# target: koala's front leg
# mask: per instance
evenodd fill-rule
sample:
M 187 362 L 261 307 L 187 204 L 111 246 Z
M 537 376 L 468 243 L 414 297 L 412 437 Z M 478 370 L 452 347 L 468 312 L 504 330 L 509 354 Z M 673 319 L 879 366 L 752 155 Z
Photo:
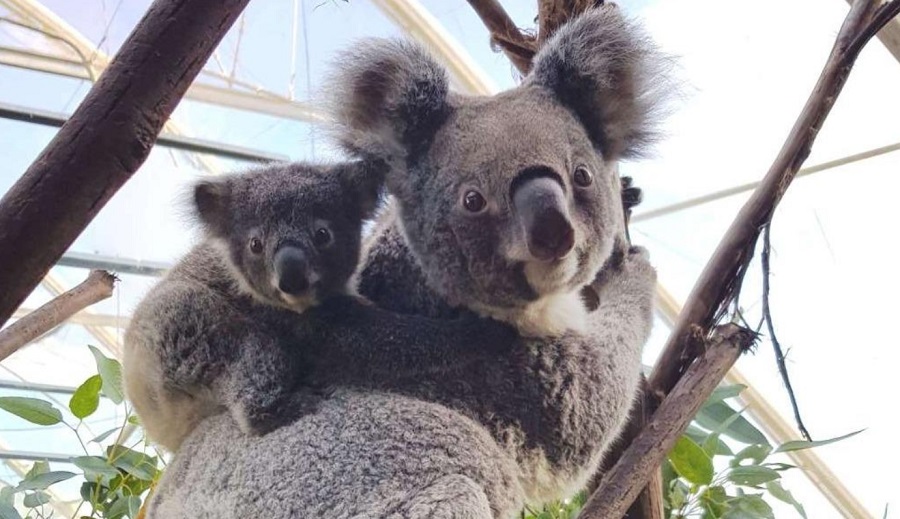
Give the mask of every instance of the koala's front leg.
M 243 334 L 240 354 L 228 368 L 218 387 L 223 402 L 243 432 L 252 435 L 263 435 L 291 421 L 299 416 L 314 412 L 321 397 L 306 389 L 296 389 L 299 372 L 295 360 L 275 337 L 260 330 L 250 330 Z
M 649 336 L 652 326 L 655 291 L 657 275 L 649 260 L 649 253 L 641 246 L 625 246 L 620 244 L 616 251 L 590 286 L 597 294 L 598 308 L 590 314 L 589 320 L 594 333 L 615 337 L 641 348 Z

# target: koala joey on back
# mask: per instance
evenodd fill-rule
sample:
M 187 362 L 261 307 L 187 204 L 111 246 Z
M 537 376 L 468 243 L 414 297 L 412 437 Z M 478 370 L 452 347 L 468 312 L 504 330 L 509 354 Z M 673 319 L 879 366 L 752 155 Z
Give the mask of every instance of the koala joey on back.
M 197 183 L 192 194 L 195 213 L 205 231 L 205 239 L 176 264 L 138 305 L 125 336 L 124 375 L 127 392 L 150 438 L 171 451 L 177 450 L 183 439 L 200 420 L 225 408 L 230 412 L 245 433 L 261 434 L 280 424 L 289 400 L 294 411 L 303 412 L 315 402 L 314 395 L 294 389 L 304 370 L 300 346 L 291 339 L 300 313 L 332 296 L 345 293 L 359 259 L 362 222 L 373 212 L 379 199 L 383 170 L 362 162 L 325 166 L 305 164 L 280 165 Z

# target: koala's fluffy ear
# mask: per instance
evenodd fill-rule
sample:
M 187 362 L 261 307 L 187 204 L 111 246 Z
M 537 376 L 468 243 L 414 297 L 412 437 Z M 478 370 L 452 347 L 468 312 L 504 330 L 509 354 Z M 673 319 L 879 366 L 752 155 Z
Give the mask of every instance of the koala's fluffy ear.
M 618 7 L 607 4 L 590 10 L 560 27 L 534 58 L 533 69 L 526 82 L 549 89 L 560 102 L 572 110 L 582 122 L 595 145 L 607 159 L 638 156 L 657 138 L 657 120 L 671 84 L 666 77 L 669 60 L 662 56 L 637 24 L 625 18 Z
M 447 113 L 449 84 L 447 73 L 424 49 L 413 43 L 400 40 L 368 39 L 360 42 L 342 58 L 328 84 L 327 103 L 337 120 L 337 139 L 348 152 L 363 157 L 376 157 L 390 162 L 407 157 L 429 141 Z
M 354 162 L 339 166 L 338 172 L 344 192 L 351 194 L 351 205 L 352 216 L 362 219 L 367 219 L 373 216 L 382 198 L 386 172 L 388 168 L 385 162 L 378 160 L 369 160 Z
M 228 229 L 228 210 L 230 202 L 230 187 L 227 181 L 200 181 L 194 187 L 193 198 L 195 211 L 198 218 L 208 232 L 216 236 L 225 236 Z

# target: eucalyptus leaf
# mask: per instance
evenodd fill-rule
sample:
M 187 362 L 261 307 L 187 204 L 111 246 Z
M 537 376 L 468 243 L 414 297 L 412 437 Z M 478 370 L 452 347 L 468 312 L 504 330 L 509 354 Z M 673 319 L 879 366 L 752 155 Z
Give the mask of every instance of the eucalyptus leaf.
M 74 416 L 80 419 L 84 419 L 94 413 L 97 409 L 99 405 L 100 392 L 102 385 L 102 379 L 100 375 L 93 375 L 78 387 L 72 396 L 69 403 L 69 407 Z
M 727 399 L 737 397 L 748 386 L 741 384 L 735 384 L 731 385 L 718 386 L 709 396 L 705 403 L 707 405 Z
M 866 429 L 862 429 L 839 437 L 824 440 L 814 441 L 806 441 L 802 440 L 786 442 L 775 449 L 774 453 L 787 452 L 808 449 L 822 446 L 838 442 L 856 435 L 864 431 Z
M 145 480 L 153 480 L 158 473 L 156 457 L 152 457 L 144 453 L 136 451 L 120 446 L 111 446 L 107 451 L 110 462 L 114 467 L 121 469 L 135 477 Z
M 77 474 L 66 471 L 52 471 L 37 475 L 33 477 L 22 480 L 16 487 L 16 491 L 33 490 L 43 490 L 52 485 L 71 478 Z
M 0 503 L 0 519 L 22 519 L 21 516 L 16 509 L 11 506 L 4 503 Z
M 40 399 L 24 397 L 0 397 L 0 408 L 1 408 L 32 423 L 45 426 L 52 425 L 62 422 L 62 413 L 50 403 Z
M 113 501 L 107 512 L 107 517 L 112 518 L 117 518 L 127 516 L 133 519 L 136 517 L 141 505 L 141 498 L 134 496 L 120 496 Z
M 37 492 L 26 495 L 23 500 L 23 505 L 27 508 L 34 508 L 39 507 L 50 502 L 50 497 L 47 493 L 43 492 Z
M 758 495 L 745 495 L 729 500 L 730 509 L 723 517 L 723 519 L 774 519 L 774 513 L 771 507 Z
M 769 445 L 767 438 L 743 416 L 723 402 L 718 402 L 702 407 L 695 419 L 702 427 L 712 430 L 732 419 L 722 433 L 740 442 L 753 445 L 758 444 Z
M 776 480 L 766 483 L 766 488 L 769 494 L 781 501 L 791 505 L 796 509 L 800 516 L 806 519 L 807 517 L 803 507 L 788 490 L 784 489 L 780 482 Z
M 772 451 L 771 445 L 750 445 L 735 454 L 733 458 L 730 462 L 730 467 L 735 467 L 740 466 L 742 461 L 749 459 L 752 460 L 754 465 L 760 465 Z
M 756 486 L 780 479 L 780 474 L 776 471 L 770 468 L 761 466 L 739 466 L 729 470 L 727 474 L 728 480 L 738 485 L 749 486 Z
M 14 506 L 15 491 L 14 487 L 4 486 L 0 491 L 0 504 L 5 504 L 10 506 Z
M 692 483 L 699 485 L 707 485 L 712 481 L 713 475 L 713 469 L 712 460 L 703 449 L 688 437 L 683 435 L 679 439 L 674 447 L 668 456 L 669 460 L 677 473 L 682 477 Z
M 24 477 L 24 479 L 32 479 L 39 475 L 44 474 L 50 472 L 49 462 L 44 460 L 45 461 L 37 461 L 33 464 L 31 468 Z
M 714 433 L 709 433 L 692 424 L 686 428 L 685 434 L 699 445 L 701 445 L 710 457 L 717 455 L 730 456 L 733 454 L 732 450 L 720 439 L 718 434 Z
M 112 434 L 120 430 L 120 427 L 116 427 L 109 430 L 90 440 L 90 442 L 95 443 L 100 443 L 110 436 Z
M 116 404 L 121 404 L 124 399 L 124 395 L 122 387 L 122 381 L 121 366 L 119 362 L 113 359 L 106 357 L 100 350 L 93 346 L 88 346 L 94 356 L 99 374 L 102 380 L 102 393 Z
M 89 481 L 101 481 L 107 483 L 111 479 L 119 475 L 119 471 L 108 463 L 103 457 L 95 456 L 79 456 L 71 459 L 71 462 L 77 467 L 83 470 L 85 479 Z

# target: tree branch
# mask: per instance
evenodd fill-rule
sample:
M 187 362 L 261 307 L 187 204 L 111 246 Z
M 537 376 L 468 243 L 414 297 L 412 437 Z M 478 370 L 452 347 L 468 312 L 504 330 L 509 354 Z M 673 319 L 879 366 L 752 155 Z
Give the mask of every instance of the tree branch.
M 878 0 L 858 0 L 852 7 L 839 32 L 835 44 L 816 85 L 780 152 L 761 183 L 737 216 L 702 273 L 687 301 L 667 344 L 650 378 L 652 391 L 664 394 L 671 390 L 697 355 L 687 347 L 689 334 L 695 325 L 708 330 L 722 318 L 739 292 L 741 280 L 753 255 L 760 231 L 770 220 L 775 208 L 809 153 L 816 136 L 841 90 L 862 47 L 900 8 L 900 0 L 894 0 L 881 6 Z
M 44 334 L 50 331 L 83 309 L 112 296 L 116 278 L 112 274 L 101 270 L 92 270 L 85 281 L 68 291 L 58 296 L 12 324 L 0 331 L 0 362 L 4 359 Z
M 642 430 L 603 479 L 598 489 L 589 499 L 582 510 L 580 517 L 591 519 L 617 519 L 623 517 L 626 511 L 653 475 L 700 408 L 743 352 L 751 346 L 756 336 L 752 331 L 730 324 L 718 328 L 706 343 L 705 351 L 697 361 L 691 365 Z
M 32 165 L 0 201 L 0 326 L 4 323 L 106 203 L 143 163 L 164 123 L 217 45 L 249 0 L 156 0 L 76 111 Z
M 524 75 L 528 73 L 531 66 L 531 62 L 537 47 L 535 38 L 520 31 L 501 5 L 498 0 L 468 0 L 468 2 L 479 16 L 490 33 L 492 45 L 499 47 L 518 70 Z

